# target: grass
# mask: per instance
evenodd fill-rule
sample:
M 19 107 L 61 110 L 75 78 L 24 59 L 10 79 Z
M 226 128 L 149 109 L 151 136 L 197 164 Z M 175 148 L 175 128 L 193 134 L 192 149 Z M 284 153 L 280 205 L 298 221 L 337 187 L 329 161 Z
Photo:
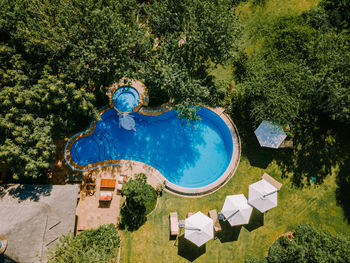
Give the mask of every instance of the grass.
M 195 212 L 199 210 L 206 214 L 210 209 L 221 210 L 226 195 L 244 193 L 247 197 L 249 184 L 259 180 L 265 171 L 283 183 L 283 186 L 279 194 L 277 207 L 264 214 L 262 227 L 260 226 L 261 220 L 254 225 L 254 223 L 240 229 L 236 229 L 231 238 L 211 240 L 206 244 L 204 253 L 200 255 L 203 251 L 199 251 L 199 257 L 193 260 L 197 262 L 243 262 L 248 256 L 259 257 L 266 255 L 269 246 L 281 235 L 291 229 L 300 222 L 306 222 L 315 227 L 325 229 L 334 234 L 350 235 L 350 227 L 343 219 L 343 211 L 336 203 L 335 189 L 336 189 L 335 176 L 328 177 L 323 184 L 318 186 L 314 185 L 300 189 L 294 187 L 288 178 L 281 178 L 281 172 L 274 161 L 265 169 L 252 166 L 247 158 L 243 157 L 236 173 L 230 181 L 221 189 L 215 193 L 201 198 L 182 198 L 168 193 L 164 193 L 157 208 L 148 218 L 147 222 L 138 230 L 134 232 L 122 231 L 121 262 L 188 262 L 194 252 L 190 247 L 183 249 L 183 238 L 178 241 L 169 239 L 169 213 L 176 210 L 181 218 L 185 218 L 186 214 L 191 211 Z
M 324 229 L 335 235 L 350 236 L 350 226 L 344 218 L 344 211 L 337 203 L 336 193 L 339 189 L 336 183 L 336 170 L 332 170 L 333 176 L 327 175 L 321 185 L 306 185 L 302 188 L 297 188 L 292 182 L 297 173 L 314 175 L 312 167 L 318 167 L 322 160 L 317 158 L 326 156 L 314 154 L 316 150 L 323 151 L 318 148 L 312 151 L 313 145 L 304 149 L 305 141 L 299 142 L 305 153 L 296 155 L 300 157 L 296 162 L 286 150 L 275 151 L 266 149 L 262 150 L 257 148 L 253 130 L 243 129 L 237 121 L 238 129 L 241 134 L 243 155 L 239 166 L 235 174 L 225 186 L 211 195 L 200 198 L 182 198 L 165 192 L 161 198 L 157 207 L 142 227 L 135 232 L 121 231 L 121 255 L 120 262 L 221 262 L 242 262 L 249 257 L 261 257 L 266 255 L 269 247 L 279 236 L 292 229 L 299 223 L 304 222 L 318 229 Z M 237 228 L 230 232 L 225 229 L 225 235 L 210 241 L 202 249 L 196 249 L 183 239 L 183 231 L 178 240 L 171 240 L 169 236 L 169 212 L 177 211 L 180 219 L 184 219 L 187 213 L 199 211 L 206 213 L 212 209 L 220 211 L 227 195 L 244 193 L 248 197 L 248 186 L 260 179 L 265 171 L 284 184 L 278 195 L 278 206 L 267 212 L 262 216 L 255 212 L 249 225 Z M 263 36 L 256 34 L 260 27 L 264 27 L 265 22 L 274 16 L 297 15 L 317 5 L 318 0 L 268 0 L 263 7 L 253 7 L 252 2 L 243 3 L 237 11 L 244 26 L 243 39 L 245 50 L 248 54 L 261 44 Z M 230 73 L 223 67 L 218 67 L 210 73 L 221 81 L 230 81 Z M 296 163 L 298 169 L 287 169 L 281 165 L 281 158 L 278 163 L 275 157 L 281 153 Z M 315 157 L 313 161 L 305 157 L 310 153 Z M 249 31 L 249 27 L 255 30 Z M 294 151 L 295 155 L 298 151 Z M 290 177 L 281 176 L 286 175 Z
M 150 188 L 150 192 L 152 193 L 151 199 L 147 201 L 145 205 L 146 209 L 146 214 L 150 214 L 148 213 L 152 212 L 156 205 L 157 201 L 157 196 L 156 192 L 152 186 L 150 185 L 146 185 Z
M 236 12 L 239 18 L 241 24 L 244 29 L 242 33 L 242 39 L 244 50 L 248 56 L 257 48 L 261 46 L 265 36 L 264 32 L 277 17 L 286 16 L 298 16 L 312 8 L 316 7 L 320 0 L 265 0 L 263 5 L 255 5 L 250 1 L 244 2 L 238 6 Z

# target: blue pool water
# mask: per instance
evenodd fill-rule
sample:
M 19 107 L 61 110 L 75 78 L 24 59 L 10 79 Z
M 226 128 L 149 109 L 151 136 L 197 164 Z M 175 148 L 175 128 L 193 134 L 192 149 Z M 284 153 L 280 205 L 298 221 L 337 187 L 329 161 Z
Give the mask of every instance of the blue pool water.
M 221 176 L 228 166 L 233 152 L 233 144 L 231 135 L 227 126 L 219 116 L 205 108 L 201 108 L 199 112 L 202 120 L 195 123 L 195 126 L 182 123 L 175 112 L 171 111 L 158 116 L 147 116 L 136 113 L 132 113 L 136 123 L 137 132 L 129 131 L 119 127 L 117 111 L 111 109 L 102 114 L 101 119 L 97 124 L 93 133 L 89 136 L 81 138 L 74 142 L 71 148 L 71 158 L 77 165 L 85 165 L 106 160 L 120 159 L 133 160 L 143 162 L 157 169 L 171 182 L 182 187 L 195 188 L 205 186 L 213 182 Z
M 126 112 L 130 112 L 138 105 L 139 101 L 139 95 L 136 89 L 130 87 L 125 86 L 120 88 L 113 94 L 113 103 L 116 108 L 120 111 Z

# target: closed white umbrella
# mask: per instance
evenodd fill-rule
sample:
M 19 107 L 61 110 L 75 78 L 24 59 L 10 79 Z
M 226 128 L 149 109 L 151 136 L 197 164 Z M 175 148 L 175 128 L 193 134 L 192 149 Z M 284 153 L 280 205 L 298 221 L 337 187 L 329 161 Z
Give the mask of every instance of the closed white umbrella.
M 249 204 L 253 206 L 257 209 L 262 213 L 272 208 L 277 206 L 277 195 L 278 189 L 265 180 L 263 179 L 253 184 L 249 185 L 249 195 L 248 200 Z
M 222 215 L 224 215 L 225 219 L 229 222 L 231 226 L 241 225 L 248 224 L 253 209 L 248 203 L 246 198 L 243 194 L 240 194 L 236 195 L 231 195 L 226 197 L 223 207 L 221 211 Z
M 187 239 L 199 247 L 201 246 L 214 237 L 213 224 L 213 220 L 199 211 L 185 220 L 185 238 Z

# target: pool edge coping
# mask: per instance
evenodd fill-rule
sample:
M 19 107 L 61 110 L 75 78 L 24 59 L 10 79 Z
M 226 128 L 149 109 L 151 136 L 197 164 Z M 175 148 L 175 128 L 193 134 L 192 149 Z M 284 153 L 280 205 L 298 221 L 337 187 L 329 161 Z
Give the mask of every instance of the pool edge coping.
M 75 134 L 69 139 L 66 145 L 64 154 L 66 163 L 74 170 L 82 172 L 106 166 L 136 166 L 140 167 L 156 178 L 159 182 L 165 186 L 164 190 L 173 194 L 184 197 L 192 197 L 196 198 L 205 196 L 216 192 L 228 182 L 234 174 L 238 167 L 240 161 L 241 151 L 241 142 L 237 128 L 233 121 L 223 108 L 217 108 L 205 107 L 220 117 L 228 127 L 231 135 L 233 146 L 233 151 L 230 162 L 225 171 L 218 179 L 208 185 L 202 187 L 192 188 L 181 187 L 168 181 L 161 172 L 160 172 L 155 168 L 145 163 L 139 161 L 119 159 L 103 161 L 86 165 L 78 165 L 71 159 L 70 150 L 74 142 L 81 138 L 89 136 L 94 132 L 97 122 L 97 120 L 92 121 L 89 128 L 86 130 Z M 156 112 L 152 111 L 152 116 L 160 115 L 172 109 L 170 106 L 161 105 L 160 110 Z M 100 116 L 111 108 L 109 105 L 104 107 L 100 111 Z
M 239 165 L 241 153 L 241 142 L 237 128 L 230 116 L 225 112 L 223 108 L 204 107 L 210 110 L 221 118 L 225 123 L 229 129 L 231 134 L 233 145 L 233 153 L 229 164 L 224 173 L 220 177 L 210 184 L 202 187 L 194 188 L 187 188 L 179 186 L 168 181 L 166 181 L 165 188 L 168 192 L 179 196 L 197 198 L 205 196 L 213 193 L 217 191 L 223 187 L 232 177 L 236 171 Z

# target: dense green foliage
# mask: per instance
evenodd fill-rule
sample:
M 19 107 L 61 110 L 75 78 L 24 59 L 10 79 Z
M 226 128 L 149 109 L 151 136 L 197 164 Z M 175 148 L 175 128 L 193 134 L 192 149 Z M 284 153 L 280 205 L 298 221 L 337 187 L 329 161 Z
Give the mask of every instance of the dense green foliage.
M 319 6 L 301 14 L 291 13 L 269 16 L 253 15 L 248 22 L 240 18 L 236 8 L 238 4 L 245 5 L 245 1 L 217 0 L 174 1 L 168 0 L 147 2 L 135 0 L 111 1 L 54 0 L 18 1 L 2 0 L 0 7 L 0 160 L 10 164 L 15 178 L 38 178 L 49 168 L 54 151 L 52 140 L 82 128 L 93 117 L 97 118 L 97 108 L 108 103 L 105 93 L 108 86 L 122 77 L 137 78 L 145 83 L 149 90 L 151 106 L 169 101 L 182 116 L 195 121 L 198 105 L 222 106 L 239 111 L 255 124 L 264 119 L 290 125 L 296 135 L 304 116 L 313 116 L 317 119 L 328 118 L 345 125 L 350 125 L 350 82 L 349 7 L 349 1 L 321 1 Z M 267 1 L 251 1 L 251 12 L 263 12 Z
M 241 66 L 245 69 L 238 71 L 239 89 L 243 94 L 251 110 L 251 115 L 254 120 L 259 121 L 266 119 L 276 121 L 283 124 L 290 124 L 297 123 L 307 112 L 323 112 L 335 120 L 350 124 L 350 101 L 349 97 L 350 89 L 349 83 L 350 53 L 349 43 L 350 37 L 346 32 L 338 32 L 330 26 L 331 22 L 326 12 L 320 8 L 315 8 L 299 16 L 292 16 L 272 17 L 259 25 L 253 23 L 252 37 L 259 44 L 249 56 L 242 56 L 236 61 L 236 66 Z
M 65 235 L 60 238 L 60 243 L 57 244 L 56 249 L 49 252 L 48 263 L 64 263 L 68 262 L 73 263 L 87 262 L 85 263 L 106 262 L 114 262 L 117 256 L 118 248 L 120 245 L 120 239 L 118 235 L 117 230 L 114 224 L 103 225 L 96 229 L 84 231 L 75 237 L 71 234 Z
M 130 179 L 125 185 L 122 190 L 122 196 L 125 196 L 125 201 L 121 209 L 121 221 L 120 223 L 121 227 L 125 227 L 129 230 L 135 230 L 139 228 L 146 220 L 146 215 L 154 209 L 156 203 L 157 195 L 155 191 L 151 186 L 147 184 L 147 179 L 146 175 L 141 173 L 136 175 L 134 179 Z
M 350 1 L 348 0 L 322 0 L 320 4 L 327 12 L 330 18 L 329 20 L 334 26 L 339 28 L 340 30 L 345 29 L 349 29 L 350 27 Z
M 217 105 L 226 93 L 226 87 L 217 87 L 207 72 L 211 65 L 210 61 L 221 63 L 229 58 L 232 50 L 235 27 L 233 3 L 227 0 L 182 2 L 170 1 L 155 1 L 152 5 L 144 1 L 130 0 L 116 1 L 106 0 L 56 0 L 16 1 L 2 0 L 0 4 L 0 98 L 1 102 L 0 159 L 10 165 L 16 178 L 36 178 L 44 174 L 49 167 L 54 151 L 52 140 L 86 125 L 91 117 L 97 117 L 97 108 L 107 103 L 105 94 L 107 86 L 123 77 L 136 78 L 144 82 L 149 89 L 150 101 L 154 105 L 170 101 L 183 117 L 197 120 L 196 109 L 191 105 L 206 104 Z
M 308 263 L 325 262 L 350 262 L 350 240 L 342 237 L 336 237 L 328 232 L 317 230 L 306 224 L 301 224 L 297 226 L 294 235 L 294 237 L 290 242 L 286 237 L 282 236 L 275 241 L 269 249 L 268 256 L 264 259 L 248 260 L 247 262 L 273 263 L 302 262 Z

